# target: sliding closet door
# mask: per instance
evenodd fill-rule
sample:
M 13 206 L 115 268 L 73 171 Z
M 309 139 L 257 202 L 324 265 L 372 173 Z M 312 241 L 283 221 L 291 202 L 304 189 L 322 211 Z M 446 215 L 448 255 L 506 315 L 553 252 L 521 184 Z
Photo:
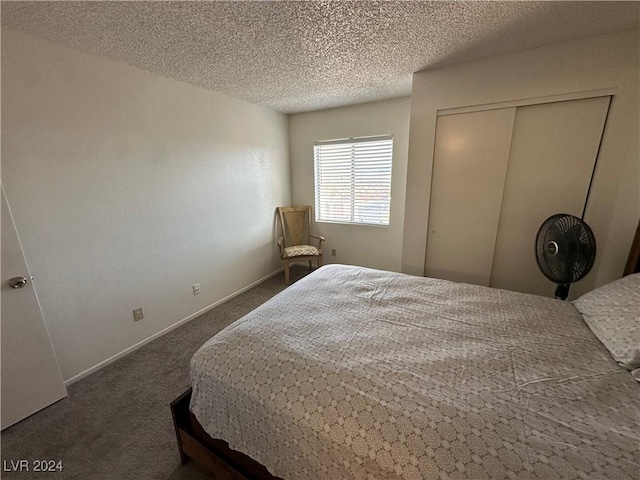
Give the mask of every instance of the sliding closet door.
M 610 97 L 595 98 L 519 107 L 516 113 L 507 172 L 497 233 L 490 286 L 549 296 L 553 296 L 555 285 L 542 275 L 535 260 L 535 239 L 538 229 L 545 219 L 555 213 L 566 213 L 581 217 L 584 207 L 609 107 Z
M 425 274 L 429 276 L 484 285 L 489 285 L 495 244 L 515 113 L 515 108 L 493 110 L 444 116 L 437 118 L 435 150 L 429 219 L 429 227 L 425 266 Z

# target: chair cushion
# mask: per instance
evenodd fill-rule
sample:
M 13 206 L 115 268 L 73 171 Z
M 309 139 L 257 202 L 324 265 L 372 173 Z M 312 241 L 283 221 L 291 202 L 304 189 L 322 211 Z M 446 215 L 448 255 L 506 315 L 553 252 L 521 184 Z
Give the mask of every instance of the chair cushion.
M 315 256 L 320 254 L 320 251 L 316 247 L 309 245 L 295 245 L 297 246 L 284 247 L 284 257 L 289 258 L 301 256 Z

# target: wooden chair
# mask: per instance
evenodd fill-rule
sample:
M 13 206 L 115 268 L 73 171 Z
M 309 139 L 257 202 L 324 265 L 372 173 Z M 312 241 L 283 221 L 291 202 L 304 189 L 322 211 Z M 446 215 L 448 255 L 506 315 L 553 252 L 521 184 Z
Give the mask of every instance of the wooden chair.
M 325 239 L 321 236 L 310 234 L 311 224 L 311 206 L 304 206 L 302 207 L 278 207 L 277 210 L 280 221 L 282 235 L 278 240 L 277 245 L 279 249 L 280 257 L 283 263 L 285 274 L 285 283 L 289 285 L 289 267 L 290 263 L 296 263 L 302 261 L 309 261 L 309 268 L 312 269 L 312 261 L 316 259 L 318 268 L 322 266 L 322 244 Z M 318 240 L 318 246 L 311 245 L 311 238 Z

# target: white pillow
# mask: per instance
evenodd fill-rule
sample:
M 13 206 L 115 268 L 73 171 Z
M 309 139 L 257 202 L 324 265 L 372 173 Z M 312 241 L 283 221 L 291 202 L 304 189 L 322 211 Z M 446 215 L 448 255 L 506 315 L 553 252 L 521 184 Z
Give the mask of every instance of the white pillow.
M 573 302 L 574 305 L 581 314 L 592 331 L 605 346 L 617 362 L 630 370 L 640 368 L 640 273 L 624 277 L 585 294 Z

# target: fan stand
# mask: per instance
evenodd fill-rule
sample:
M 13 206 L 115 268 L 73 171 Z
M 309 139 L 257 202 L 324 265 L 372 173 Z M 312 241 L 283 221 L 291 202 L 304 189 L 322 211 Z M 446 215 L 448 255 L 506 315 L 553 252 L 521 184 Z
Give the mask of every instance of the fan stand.
M 558 299 L 564 300 L 567 298 L 569 291 L 570 284 L 566 283 L 559 283 L 555 291 L 555 298 Z

